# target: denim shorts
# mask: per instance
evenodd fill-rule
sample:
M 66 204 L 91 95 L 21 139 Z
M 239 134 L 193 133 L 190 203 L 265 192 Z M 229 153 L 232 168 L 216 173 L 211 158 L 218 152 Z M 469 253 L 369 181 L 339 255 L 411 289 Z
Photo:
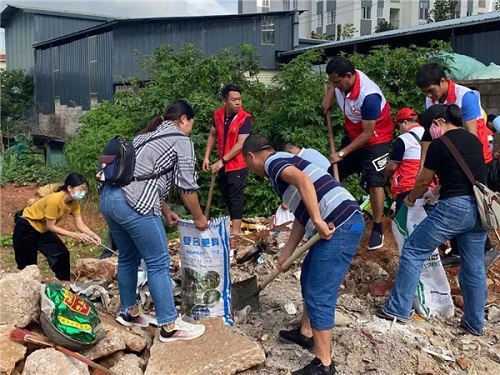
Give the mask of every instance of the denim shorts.
M 365 221 L 361 213 L 357 212 L 338 228 L 329 240 L 321 240 L 312 247 L 306 257 L 302 266 L 301 277 L 301 283 L 302 293 L 308 316 L 311 322 L 311 328 L 319 330 L 328 330 L 334 328 L 334 317 L 339 287 L 342 283 L 365 232 Z

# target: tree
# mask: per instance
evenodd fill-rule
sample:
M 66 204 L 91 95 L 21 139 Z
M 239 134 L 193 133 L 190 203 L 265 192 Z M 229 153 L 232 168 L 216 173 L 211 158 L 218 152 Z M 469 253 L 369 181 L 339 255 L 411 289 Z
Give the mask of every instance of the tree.
M 378 33 L 393 30 L 398 29 L 389 22 L 384 19 L 382 19 L 379 23 L 375 30 L 375 33 Z
M 34 86 L 32 77 L 27 75 L 24 70 L 16 69 L 4 69 L 0 70 L 1 93 L 1 128 L 3 132 L 9 133 L 21 122 L 25 121 L 29 116 L 29 112 L 32 108 L 34 103 Z
M 448 20 L 455 18 L 455 10 L 458 2 L 451 0 L 436 0 L 434 4 L 434 8 L 430 12 L 428 22 L 436 22 Z
M 348 23 L 343 25 L 339 24 L 338 23 L 337 30 L 337 40 L 345 40 L 353 38 L 355 33 L 358 31 L 354 26 L 352 23 Z
M 500 0 L 497 0 L 495 4 L 495 11 L 500 11 Z

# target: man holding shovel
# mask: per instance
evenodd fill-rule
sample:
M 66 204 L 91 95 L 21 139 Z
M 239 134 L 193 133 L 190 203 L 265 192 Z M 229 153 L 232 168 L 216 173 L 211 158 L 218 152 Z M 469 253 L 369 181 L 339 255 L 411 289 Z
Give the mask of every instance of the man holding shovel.
M 217 181 L 221 192 L 229 211 L 232 222 L 232 235 L 240 235 L 243 215 L 244 199 L 244 190 L 248 174 L 247 167 L 241 154 L 242 144 L 250 133 L 252 118 L 250 114 L 243 110 L 241 92 L 240 88 L 232 83 L 222 89 L 221 93 L 223 105 L 215 111 L 212 126 L 207 140 L 206 149 L 202 169 L 218 175 Z M 209 168 L 209 157 L 216 143 L 217 144 L 219 160 Z M 235 246 L 231 246 L 233 253 Z
M 326 70 L 331 86 L 325 95 L 322 105 L 326 114 L 332 110 L 332 103 L 335 96 L 344 117 L 347 136 L 343 139 L 340 150 L 330 155 L 330 163 L 338 165 L 340 181 L 355 173 L 361 173 L 361 183 L 363 188 L 369 192 L 373 213 L 374 223 L 368 246 L 369 251 L 383 247 L 382 220 L 385 196 L 384 192 L 385 180 L 385 170 L 391 141 L 394 134 L 394 128 L 389 105 L 379 87 L 362 72 L 355 69 L 351 61 L 343 56 L 335 56 L 327 65 Z
M 292 373 L 294 375 L 309 374 L 328 375 L 337 373 L 331 358 L 331 341 L 338 290 L 348 269 L 365 231 L 365 223 L 358 204 L 349 192 L 342 187 L 334 178 L 325 171 L 298 156 L 287 153 L 275 151 L 268 138 L 262 135 L 252 134 L 244 142 L 242 152 L 249 169 L 260 176 L 268 176 L 275 191 L 295 215 L 295 219 L 289 239 L 278 259 L 280 269 L 287 259 L 291 257 L 306 231 L 311 232 L 317 231 L 321 239 L 310 250 L 303 263 L 301 273 L 301 285 L 305 308 L 302 320 L 302 326 L 292 331 L 281 331 L 280 336 L 285 333 L 290 342 L 306 347 L 313 341 L 316 356 L 312 362 L 303 368 Z

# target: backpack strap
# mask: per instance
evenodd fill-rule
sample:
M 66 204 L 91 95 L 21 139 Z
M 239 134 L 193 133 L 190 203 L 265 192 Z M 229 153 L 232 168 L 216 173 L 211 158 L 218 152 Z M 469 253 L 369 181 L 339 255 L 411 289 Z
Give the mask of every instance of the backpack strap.
M 469 167 L 464 160 L 455 146 L 448 137 L 444 134 L 440 138 L 451 153 L 469 179 L 473 186 L 476 185 L 477 182 L 474 176 Z
M 417 141 L 420 145 L 421 143 L 421 139 L 414 133 L 410 131 L 408 133 L 412 135 Z
M 132 181 L 141 181 L 153 179 L 157 179 L 161 176 L 167 174 L 173 170 L 175 166 L 171 166 L 171 167 L 165 169 L 159 172 L 148 174 L 136 176 L 132 177 Z M 169 133 L 167 134 L 159 135 L 148 139 L 137 146 L 136 150 L 140 149 L 142 147 L 146 144 L 152 141 L 163 138 L 166 138 L 174 136 L 180 136 L 182 137 L 186 135 L 175 133 Z

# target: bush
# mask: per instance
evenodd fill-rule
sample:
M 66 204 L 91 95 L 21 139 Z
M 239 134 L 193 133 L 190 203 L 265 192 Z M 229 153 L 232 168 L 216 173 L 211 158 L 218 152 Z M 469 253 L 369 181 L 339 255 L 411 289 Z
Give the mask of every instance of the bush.
M 10 134 L 15 126 L 29 117 L 29 113 L 34 104 L 34 86 L 32 77 L 27 75 L 25 71 L 20 69 L 0 69 L 1 95 L 1 128 L 4 133 Z

